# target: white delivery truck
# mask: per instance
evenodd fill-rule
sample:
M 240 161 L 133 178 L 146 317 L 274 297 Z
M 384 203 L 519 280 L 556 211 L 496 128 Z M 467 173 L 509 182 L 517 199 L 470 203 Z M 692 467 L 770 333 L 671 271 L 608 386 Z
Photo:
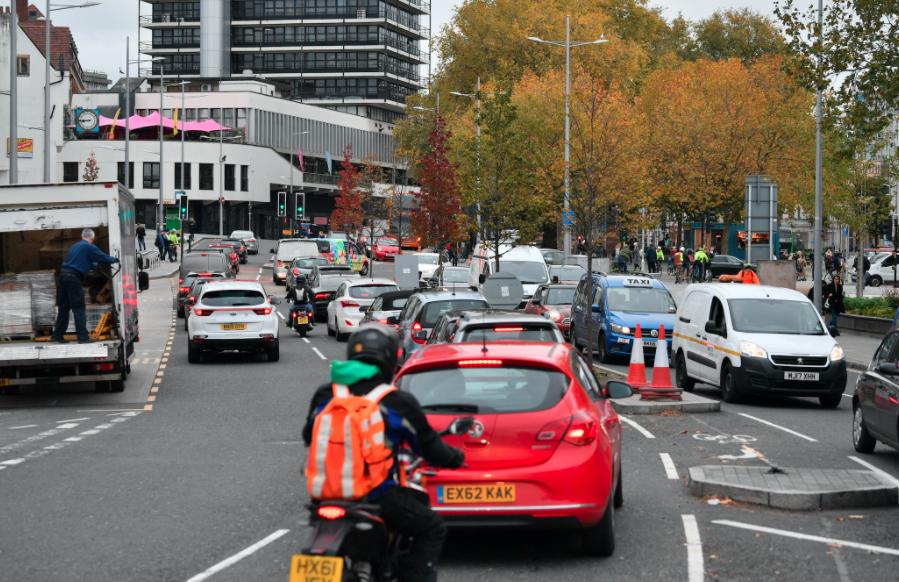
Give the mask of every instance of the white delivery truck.
M 94 382 L 98 392 L 122 392 L 139 335 L 137 292 L 149 287 L 149 278 L 146 272 L 139 272 L 136 255 L 134 198 L 129 191 L 116 182 L 11 185 L 0 187 L 0 392 L 15 393 L 24 385 Z M 48 341 L 56 316 L 56 280 L 70 248 L 79 241 L 83 228 L 92 228 L 96 236 L 94 243 L 104 252 L 119 259 L 117 264 L 95 266 L 83 281 L 87 314 L 87 328 L 97 343 L 57 343 Z M 74 318 L 70 315 L 69 337 L 74 340 Z

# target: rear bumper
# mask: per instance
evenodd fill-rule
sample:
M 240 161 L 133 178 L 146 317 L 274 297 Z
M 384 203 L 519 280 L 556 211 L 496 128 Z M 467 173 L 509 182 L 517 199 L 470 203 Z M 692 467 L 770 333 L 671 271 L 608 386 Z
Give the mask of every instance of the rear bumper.
M 742 357 L 740 360 L 741 366 L 731 369 L 739 391 L 747 394 L 816 397 L 843 393 L 848 380 L 845 359 L 831 363 L 825 368 L 784 367 L 775 365 L 765 358 Z M 784 371 L 815 372 L 819 374 L 819 381 L 784 381 Z
M 212 339 L 203 339 L 201 340 L 191 339 L 189 344 L 193 349 L 221 351 L 228 350 L 250 350 L 269 349 L 275 347 L 278 342 L 278 337 L 272 339 L 256 338 Z
M 489 513 L 480 514 L 456 515 L 451 512 L 444 511 L 439 507 L 431 507 L 442 515 L 447 526 L 455 529 L 482 528 L 495 528 L 499 529 L 508 528 L 536 530 L 557 530 L 562 529 L 567 530 L 583 528 L 582 522 L 575 516 L 547 516 L 520 514 L 493 515 Z M 560 511 L 557 509 L 549 508 L 548 511 Z

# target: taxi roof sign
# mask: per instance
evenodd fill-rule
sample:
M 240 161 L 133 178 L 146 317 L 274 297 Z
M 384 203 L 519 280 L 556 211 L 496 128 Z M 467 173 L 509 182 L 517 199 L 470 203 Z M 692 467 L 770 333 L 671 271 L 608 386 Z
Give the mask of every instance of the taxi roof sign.
M 653 279 L 648 277 L 624 277 L 624 287 L 653 287 Z

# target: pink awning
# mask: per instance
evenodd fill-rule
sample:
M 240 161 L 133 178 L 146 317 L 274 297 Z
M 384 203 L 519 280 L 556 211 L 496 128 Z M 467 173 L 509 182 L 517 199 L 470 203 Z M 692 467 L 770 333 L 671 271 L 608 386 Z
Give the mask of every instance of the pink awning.
M 178 125 L 178 129 L 182 131 L 201 131 L 207 133 L 220 130 L 228 130 L 232 128 L 222 126 L 212 119 L 200 122 L 184 122 L 179 120 Z M 147 116 L 134 115 L 129 119 L 129 130 L 137 130 L 151 127 L 158 128 L 160 123 L 160 117 L 158 112 L 154 112 Z M 100 127 L 108 127 L 112 125 L 113 119 L 100 115 Z M 162 123 L 166 129 L 173 130 L 174 124 L 172 119 L 164 117 Z M 117 128 L 125 128 L 126 124 L 126 120 L 120 118 L 116 123 Z M 76 127 L 73 125 L 68 127 Z

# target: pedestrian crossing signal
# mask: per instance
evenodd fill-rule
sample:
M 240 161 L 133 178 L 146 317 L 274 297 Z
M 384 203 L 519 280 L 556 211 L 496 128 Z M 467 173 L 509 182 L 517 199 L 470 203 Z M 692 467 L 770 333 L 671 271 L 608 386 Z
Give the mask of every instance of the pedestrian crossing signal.
M 286 192 L 278 192 L 278 216 L 286 216 Z

